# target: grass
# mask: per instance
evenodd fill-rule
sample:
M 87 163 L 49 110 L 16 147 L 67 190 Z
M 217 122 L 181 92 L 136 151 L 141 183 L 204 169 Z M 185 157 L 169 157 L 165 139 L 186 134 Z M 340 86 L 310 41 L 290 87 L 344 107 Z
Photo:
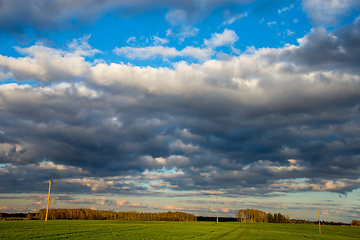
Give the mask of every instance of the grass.
M 122 221 L 90 220 L 51 220 L 47 222 L 36 220 L 32 221 L 0 221 L 0 239 L 94 239 L 98 240 L 105 239 L 195 239 L 199 240 L 208 239 L 221 239 L 225 240 L 250 239 L 351 239 L 360 239 L 360 227 L 322 226 L 322 234 L 318 234 L 318 226 L 314 225 L 288 224 L 245 223 L 239 223 L 233 222 L 216 224 L 212 222 L 144 222 Z

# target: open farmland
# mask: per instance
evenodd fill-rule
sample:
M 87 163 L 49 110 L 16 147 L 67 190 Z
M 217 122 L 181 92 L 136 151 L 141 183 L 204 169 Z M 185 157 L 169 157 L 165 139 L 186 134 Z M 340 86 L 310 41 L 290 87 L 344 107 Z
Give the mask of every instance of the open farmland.
M 243 223 L 230 222 L 226 223 L 221 223 L 217 226 L 214 222 L 147 222 L 125 221 L 87 220 L 55 220 L 46 222 L 33 220 L 35 221 L 4 221 L 0 222 L 0 238 L 3 239 L 105 239 L 225 239 L 229 240 L 232 239 L 355 239 L 360 237 L 360 228 L 356 227 L 340 226 L 322 226 L 322 235 L 318 234 L 318 226 L 314 225 L 290 224 Z

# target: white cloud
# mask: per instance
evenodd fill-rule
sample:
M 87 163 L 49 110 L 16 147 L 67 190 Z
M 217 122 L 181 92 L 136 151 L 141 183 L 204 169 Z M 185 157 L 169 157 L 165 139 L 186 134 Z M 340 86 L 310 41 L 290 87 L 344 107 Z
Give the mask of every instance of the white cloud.
M 161 45 L 169 43 L 169 40 L 167 39 L 165 39 L 155 36 L 152 37 L 153 43 L 155 45 Z
M 231 46 L 239 39 L 235 31 L 231 30 L 225 29 L 223 33 L 216 33 L 212 34 L 210 39 L 204 39 L 204 45 L 211 48 L 216 48 L 222 46 Z
M 288 29 L 287 28 L 286 32 L 288 36 L 291 36 L 296 33 L 292 31 Z
M 186 21 L 187 17 L 187 13 L 183 10 L 179 9 L 175 9 L 175 10 L 170 11 L 165 15 L 165 19 L 170 25 L 174 26 L 181 25 Z
M 179 56 L 184 57 L 192 57 L 206 62 L 202 64 L 188 64 L 184 62 L 180 62 L 174 65 L 174 69 L 143 67 L 112 63 L 108 64 L 101 62 L 94 64 L 86 62 L 84 58 L 68 52 L 37 45 L 21 50 L 33 54 L 34 58 L 18 58 L 0 57 L 0 65 L 8 67 L 10 73 L 23 79 L 30 79 L 34 77 L 51 81 L 59 79 L 55 73 L 61 73 L 61 75 L 77 77 L 86 76 L 86 81 L 91 81 L 99 85 L 112 86 L 116 88 L 130 86 L 156 93 L 177 94 L 184 94 L 188 95 L 209 93 L 246 104 L 258 104 L 282 102 L 277 107 L 294 104 L 291 100 L 296 94 L 300 100 L 304 95 L 308 99 L 322 99 L 321 103 L 331 98 L 331 94 L 353 95 L 357 88 L 355 77 L 352 73 L 321 70 L 313 72 L 302 66 L 298 66 L 294 63 L 285 61 L 283 56 L 289 56 L 303 50 L 305 46 L 310 45 L 310 38 L 307 36 L 299 40 L 300 46 L 288 45 L 283 48 L 276 49 L 264 48 L 245 53 L 237 57 L 233 57 L 227 61 L 213 60 L 206 61 L 214 54 L 213 50 L 207 48 L 203 49 L 191 47 L 187 47 L 179 51 L 174 48 L 159 46 L 140 48 L 123 47 L 114 49 L 115 53 L 125 55 L 130 58 L 150 58 L 156 56 L 168 58 Z M 203 41 L 207 46 L 212 47 L 231 45 L 238 39 L 234 31 L 225 29 L 223 33 L 214 33 L 211 39 Z M 277 86 L 281 81 L 281 87 L 287 89 L 286 93 L 292 94 L 290 100 L 281 102 L 280 99 L 290 97 L 285 94 L 276 94 L 280 91 Z M 292 72 L 283 71 L 287 68 L 297 68 L 298 72 L 295 76 Z M 319 74 L 327 78 L 327 85 L 319 79 Z M 1 87 L 4 91 L 14 85 L 2 85 Z M 63 85 L 57 85 L 50 89 L 58 88 Z M 342 85 L 346 78 L 347 86 Z M 323 31 L 324 39 L 328 34 Z M 263 86 L 266 80 L 266 92 Z M 307 89 L 312 89 L 310 96 Z M 320 35 L 320 31 L 312 33 Z M 43 92 L 46 89 L 38 89 Z M 343 89 L 340 93 L 339 88 Z
M 303 0 L 302 3 L 303 8 L 308 14 L 313 21 L 318 24 L 331 24 L 329 25 L 335 24 L 343 19 L 343 17 L 350 13 L 355 7 L 360 5 L 360 1 L 356 0 Z
M 185 39 L 190 37 L 194 37 L 198 34 L 199 30 L 198 28 L 189 26 L 188 25 L 184 25 L 179 28 L 178 27 L 175 33 L 173 29 L 167 29 L 166 34 L 167 37 L 171 37 L 170 36 L 178 38 L 180 43 L 184 41 Z
M 166 35 L 167 37 L 171 36 L 175 36 L 174 35 L 172 28 L 170 28 L 166 30 Z
M 283 9 L 278 10 L 279 15 L 280 14 L 285 11 L 292 9 L 294 6 L 292 3 L 289 7 L 281 8 Z
M 67 80 L 82 76 L 84 74 L 88 73 L 91 63 L 85 61 L 85 56 L 92 56 L 100 51 L 92 48 L 87 42 L 90 36 L 85 36 L 85 37 L 75 40 L 68 44 L 69 51 L 51 48 L 47 47 L 40 43 L 27 48 L 16 47 L 15 50 L 21 54 L 26 55 L 25 57 L 16 58 L 0 55 L 0 65 L 5 71 L 0 75 L 4 75 L 10 74 L 15 80 L 34 79 L 45 81 L 58 81 Z
M 204 49 L 192 47 L 187 47 L 182 50 L 181 51 L 181 56 L 190 56 L 196 59 L 198 59 L 204 61 L 209 60 L 214 53 L 214 51 L 210 49 Z
M 318 181 L 313 183 L 310 179 L 306 179 L 303 181 L 279 180 L 270 186 L 271 189 L 279 191 L 291 191 L 291 190 L 296 192 L 301 191 L 320 191 L 337 192 L 341 192 L 354 185 L 359 184 L 360 180 L 356 180 L 342 179 L 338 181 L 334 181 L 322 179 L 317 179 Z
M 13 74 L 11 72 L 7 72 L 3 73 L 5 72 L 0 72 L 0 80 L 4 79 L 8 79 L 13 78 Z M 1 55 L 0 57 L 1 59 Z
M 268 22 L 267 24 L 270 28 L 273 24 L 274 25 L 278 24 L 274 21 L 272 22 Z
M 266 48 L 254 50 L 250 53 L 243 54 L 238 57 L 234 57 L 227 61 L 211 60 L 207 61 L 202 64 L 194 64 L 190 65 L 184 62 L 177 63 L 174 70 L 159 68 L 148 68 L 133 67 L 121 64 L 98 64 L 92 68 L 92 76 L 98 84 L 129 86 L 136 86 L 154 93 L 179 94 L 205 94 L 204 92 L 213 92 L 213 94 L 246 104 L 269 104 L 273 107 L 290 106 L 295 103 L 295 99 L 313 99 L 313 102 L 323 103 L 327 99 L 332 99 L 331 94 L 340 95 L 339 88 L 343 89 L 342 94 L 354 94 L 354 90 L 358 88 L 355 75 L 345 72 L 338 72 L 323 70 L 315 71 L 307 70 L 306 66 L 299 66 L 285 60 L 284 56 L 298 56 L 297 52 L 302 52 L 308 44 L 308 35 L 299 42 L 301 46 L 288 45 L 283 48 L 275 49 Z M 183 50 L 181 51 L 161 47 L 148 54 L 146 49 L 140 49 L 138 53 L 129 50 L 133 57 L 150 56 L 161 54 L 168 57 L 172 56 L 191 55 Z M 224 34 L 214 34 L 212 39 L 206 41 L 207 45 L 213 47 L 231 44 L 236 40 L 236 34 L 228 29 Z M 295 68 L 298 73 L 294 75 L 292 71 L 288 72 L 283 69 Z M 327 85 L 319 78 L 319 74 L 327 78 Z M 287 90 L 279 95 L 279 87 Z M 345 78 L 348 84 L 346 88 L 343 84 Z M 202 53 L 200 49 L 192 49 Z M 127 50 L 122 54 L 128 54 Z M 320 102 L 314 99 L 322 99 Z M 308 89 L 312 89 L 310 94 Z M 279 99 L 289 99 L 284 101 Z M 223 37 L 229 35 L 231 37 Z
M 188 13 L 183 10 L 179 9 L 175 9 L 175 10 L 170 11 L 165 15 L 165 19 L 173 28 L 168 29 L 166 32 L 166 36 L 168 37 L 172 36 L 178 38 L 180 43 L 184 41 L 187 38 L 196 36 L 198 33 L 199 29 L 195 27 L 188 24 L 187 21 L 188 15 L 186 14 Z
M 169 148 L 173 151 L 181 150 L 182 151 L 187 155 L 190 155 L 194 153 L 194 152 L 198 152 L 200 150 L 199 146 L 195 146 L 191 144 L 184 144 L 181 140 L 177 140 L 177 141 L 169 145 Z
M 190 158 L 179 155 L 171 155 L 168 157 L 164 158 L 162 157 L 154 158 L 151 156 L 143 156 L 141 159 L 142 163 L 150 169 L 161 169 L 165 167 L 170 169 L 175 167 L 182 168 L 190 165 L 191 163 Z M 189 149 L 188 150 L 189 146 L 181 146 L 184 147 L 180 149 L 187 151 L 194 151 L 194 149 L 190 149 Z M 177 149 L 178 145 L 174 147 Z M 193 148 L 193 146 L 189 147 Z M 183 175 L 183 173 L 180 174 Z
M 159 56 L 165 58 L 170 58 L 179 56 L 180 57 L 191 57 L 203 61 L 210 59 L 214 52 L 210 49 L 202 49 L 188 46 L 180 51 L 176 50 L 174 47 L 152 46 L 153 47 L 136 48 L 128 47 L 116 48 L 112 51 L 119 55 L 124 55 L 128 58 L 133 59 L 147 59 Z
M 137 48 L 129 47 L 114 48 L 113 52 L 119 55 L 124 55 L 128 58 L 133 59 L 139 58 L 140 59 L 146 59 L 151 58 L 156 56 L 171 57 L 179 56 L 180 52 L 178 51 L 173 47 L 154 46 L 152 47 Z
M 67 179 L 63 180 L 64 182 L 73 183 L 78 183 L 84 186 L 90 187 L 92 191 L 97 191 L 100 189 L 105 189 L 109 185 L 108 182 L 105 182 L 104 179 L 100 178 L 101 179 L 87 178 L 83 178 L 81 179 Z
M 126 41 L 126 43 L 130 44 L 136 42 L 136 37 L 132 36 L 134 37 L 129 37 Z
M 1 170 L 8 173 L 10 172 L 14 173 L 15 172 L 34 172 L 46 170 L 48 172 L 53 175 L 61 174 L 62 176 L 73 175 L 86 175 L 90 173 L 86 171 L 85 171 L 81 168 L 80 167 L 70 166 L 62 164 L 54 164 L 53 162 L 49 161 L 43 161 L 36 164 L 33 164 L 35 163 L 25 165 L 17 166 L 12 164 L 8 164 L 4 166 L 3 166 Z M 24 154 L 24 153 L 19 152 L 22 150 L 18 149 L 20 150 L 16 150 L 16 152 L 21 154 L 14 154 L 14 151 L 12 151 L 11 155 L 15 155 L 15 157 L 19 157 L 19 155 Z M 29 144 L 27 147 L 29 148 L 33 148 L 34 146 Z M 3 146 L 0 145 L 0 149 L 3 149 Z M 10 152 L 7 152 L 7 156 L 9 156 Z
M 76 56 L 92 56 L 98 53 L 101 53 L 101 51 L 97 49 L 93 49 L 88 43 L 89 40 L 91 35 L 84 35 L 83 37 L 78 39 L 74 39 L 72 42 L 68 43 L 68 47 L 71 53 Z M 25 53 L 30 53 L 25 49 L 24 54 Z
M 169 58 L 176 57 L 191 57 L 203 61 L 210 59 L 215 52 L 211 49 L 222 46 L 232 46 L 239 39 L 235 32 L 232 30 L 225 29 L 223 33 L 215 33 L 211 35 L 211 39 L 204 39 L 204 45 L 208 48 L 199 48 L 188 46 L 179 51 L 173 47 L 156 46 L 158 44 L 168 43 L 168 39 L 164 39 L 154 36 L 153 38 L 155 46 L 147 47 L 140 48 L 128 47 L 115 48 L 113 52 L 119 55 L 123 55 L 131 59 L 147 59 L 157 57 Z M 231 48 L 235 51 L 238 49 Z M 172 34 L 171 32 L 166 35 Z
M 247 12 L 245 13 L 234 15 L 230 17 L 225 21 L 221 24 L 221 26 L 228 25 L 230 25 L 237 20 L 248 16 L 248 13 Z
M 119 206 L 126 206 L 129 202 L 126 200 L 116 200 L 116 205 Z
M 50 170 L 50 169 L 54 170 L 65 171 L 72 171 L 70 170 L 82 172 L 84 171 L 80 168 L 76 168 L 72 166 L 66 166 L 62 164 L 54 164 L 53 162 L 49 161 L 48 162 L 44 161 L 38 164 L 38 166 L 34 165 L 29 165 L 33 167 L 38 167 L 42 169 Z

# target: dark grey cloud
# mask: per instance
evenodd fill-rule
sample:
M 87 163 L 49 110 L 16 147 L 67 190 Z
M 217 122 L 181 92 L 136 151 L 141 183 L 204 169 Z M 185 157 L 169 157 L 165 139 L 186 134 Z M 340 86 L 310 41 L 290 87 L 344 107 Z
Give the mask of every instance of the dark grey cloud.
M 120 17 L 127 17 L 134 14 L 140 14 L 144 12 L 159 9 L 182 9 L 187 12 L 190 20 L 192 21 L 210 12 L 215 8 L 221 6 L 225 6 L 233 4 L 246 4 L 255 0 L 231 0 L 221 1 L 217 0 L 195 1 L 190 0 L 180 1 L 170 0 L 172 1 L 156 0 L 149 1 L 145 0 L 128 1 L 122 0 L 82 0 L 76 1 L 54 0 L 49 1 L 45 0 L 25 1 L 17 0 L 12 1 L 0 0 L 0 26 L 3 30 L 19 32 L 23 31 L 28 27 L 33 27 L 36 29 L 52 29 L 50 28 L 61 29 L 68 28 L 74 24 L 86 24 L 93 23 L 106 12 L 112 12 L 116 14 Z
M 308 34 L 300 40 L 300 48 L 286 51 L 282 56 L 295 63 L 307 67 L 303 70 L 307 71 L 309 68 L 316 69 L 326 69 L 330 70 L 335 67 L 345 72 L 358 71 L 357 64 L 359 57 L 360 50 L 357 44 L 360 39 L 360 19 L 356 18 L 352 24 L 334 31 L 333 33 L 329 33 L 323 28 L 315 28 Z M 326 81 L 326 77 L 324 75 L 322 80 Z

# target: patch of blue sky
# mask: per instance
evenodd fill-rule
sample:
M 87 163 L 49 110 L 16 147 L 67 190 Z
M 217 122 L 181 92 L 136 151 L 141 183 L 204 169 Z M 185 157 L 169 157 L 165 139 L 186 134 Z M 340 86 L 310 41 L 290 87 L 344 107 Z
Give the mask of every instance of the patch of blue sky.
M 342 21 L 339 22 L 338 25 L 334 26 L 337 27 L 347 25 L 353 23 L 356 18 L 360 19 L 359 11 L 360 9 L 354 10 L 353 8 L 354 12 L 353 10 L 349 15 L 349 16 L 343 18 Z
M 134 45 L 141 46 L 150 45 L 151 39 L 153 35 L 163 38 L 166 36 L 166 30 L 170 27 L 166 24 L 164 24 L 164 18 L 162 13 L 161 15 L 158 11 L 153 11 L 143 15 L 139 15 L 133 18 L 120 18 L 112 13 L 107 14 L 97 21 L 95 26 L 89 27 L 85 30 L 92 36 L 89 42 L 93 47 L 109 53 L 116 47 L 130 46 L 130 44 L 126 42 L 131 36 L 136 38 Z M 107 44 L 103 45 L 105 41 Z
M 0 168 L 4 168 L 8 165 L 12 165 L 8 163 L 0 163 Z
M 114 62 L 118 63 L 122 62 L 126 64 L 130 63 L 137 66 L 166 67 L 172 67 L 172 62 L 184 60 L 190 63 L 197 63 L 198 61 L 190 57 L 168 57 L 156 56 L 146 59 L 130 59 L 125 56 L 121 56 L 114 54 L 113 50 L 117 47 L 148 47 L 153 46 L 153 37 L 167 38 L 169 42 L 163 46 L 169 47 L 173 47 L 179 51 L 188 46 L 198 47 L 203 48 L 204 39 L 210 39 L 212 34 L 216 32 L 222 33 L 225 28 L 234 30 L 240 39 L 233 46 L 243 51 L 252 45 L 256 48 L 267 47 L 277 47 L 284 42 L 292 44 L 296 44 L 296 38 L 304 36 L 299 27 L 299 22 L 305 27 L 304 32 L 310 29 L 310 25 L 307 23 L 305 14 L 300 10 L 295 8 L 280 14 L 274 14 L 272 18 L 265 19 L 260 23 L 261 19 L 258 13 L 254 14 L 250 11 L 247 16 L 239 19 L 230 24 L 221 25 L 225 20 L 224 13 L 229 10 L 225 8 L 219 10 L 214 14 L 189 26 L 198 29 L 197 35 L 186 38 L 181 42 L 176 36 L 166 36 L 166 31 L 173 27 L 164 20 L 164 10 L 156 10 L 131 18 L 122 18 L 113 13 L 108 13 L 100 19 L 93 25 L 83 28 L 81 34 L 92 34 L 89 43 L 93 48 L 103 51 L 94 58 L 102 58 L 108 63 Z M 54 34 L 51 38 L 57 45 L 73 39 L 81 37 L 77 32 L 71 31 L 65 31 L 60 35 Z M 240 7 L 233 9 L 231 14 L 235 16 L 241 14 L 247 13 L 245 8 Z M 228 54 L 233 54 L 231 47 L 223 47 L 216 50 Z M 297 31 L 289 29 L 292 24 L 296 24 Z M 268 22 L 277 22 L 276 26 L 272 25 L 269 27 Z M 125 42 L 130 38 L 135 38 L 131 43 Z M 174 35 L 176 35 L 176 29 L 174 28 Z M 299 21 L 295 23 L 295 18 Z
M 213 33 L 221 33 L 226 29 L 234 30 L 239 39 L 234 43 L 233 48 L 243 51 L 252 46 L 256 48 L 268 47 L 273 48 L 281 46 L 286 43 L 297 44 L 296 39 L 303 36 L 311 27 L 307 20 L 306 15 L 298 8 L 297 4 L 292 8 L 279 14 L 275 11 L 284 8 L 283 4 L 271 5 L 275 14 L 266 14 L 262 15 L 259 9 L 254 8 L 255 3 L 248 6 L 233 6 L 216 9 L 214 13 L 195 22 L 190 23 L 186 22 L 178 24 L 197 29 L 197 33 L 180 41 L 176 27 L 171 26 L 165 19 L 166 10 L 155 10 L 129 18 L 122 17 L 112 12 L 107 13 L 102 17 L 79 30 L 76 26 L 58 34 L 58 31 L 54 30 L 47 33 L 46 45 L 53 47 L 66 49 L 68 43 L 85 35 L 92 35 L 88 42 L 92 47 L 102 51 L 94 56 L 86 57 L 85 60 L 101 59 L 108 63 L 118 63 L 131 64 L 142 67 L 173 67 L 173 63 L 184 60 L 190 64 L 199 62 L 199 60 L 189 57 L 181 57 L 153 56 L 149 58 L 129 58 L 123 55 L 117 55 L 112 51 L 117 47 L 149 47 L 154 46 L 153 36 L 169 40 L 163 47 L 173 47 L 179 51 L 188 46 L 204 48 L 204 39 L 210 39 Z M 13 38 L 5 38 L 1 41 L 3 46 L 0 50 L 1 55 L 16 57 L 21 56 L 12 46 L 26 47 L 35 44 L 34 32 L 30 28 L 26 34 L 28 41 L 22 41 L 18 39 L 16 45 Z M 229 46 L 216 48 L 217 52 L 233 55 L 239 54 Z M 232 22 L 227 20 L 242 14 L 246 15 Z M 173 29 L 173 35 L 166 35 L 168 29 Z M 132 37 L 134 41 L 127 41 Z M 294 22 L 295 18 L 299 22 Z M 292 25 L 297 26 L 292 29 Z
M 180 170 L 175 167 L 174 167 L 170 169 L 166 169 L 164 166 L 163 168 L 156 170 L 149 170 L 147 169 L 143 172 L 146 173 L 156 173 L 171 174 L 175 174 L 182 171 L 180 171 Z
M 22 57 L 22 55 L 15 50 L 14 46 L 18 46 L 19 44 L 19 43 L 16 38 L 12 37 L 7 33 L 2 33 L 0 36 L 0 55 L 7 56 L 18 57 Z
M 20 81 L 15 80 L 11 78 L 7 78 L 9 79 L 4 79 L 0 80 L 0 85 L 4 84 L 8 84 L 15 83 L 18 85 L 34 85 L 38 84 L 38 83 L 37 79 L 30 80 Z

